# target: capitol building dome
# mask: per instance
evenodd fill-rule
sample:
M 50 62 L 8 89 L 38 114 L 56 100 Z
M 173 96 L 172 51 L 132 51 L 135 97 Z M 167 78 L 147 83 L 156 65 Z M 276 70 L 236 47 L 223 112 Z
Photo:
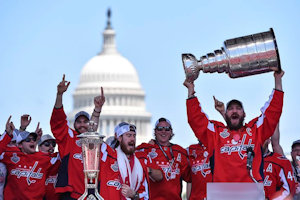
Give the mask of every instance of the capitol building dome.
M 86 63 L 81 72 L 79 85 L 77 87 L 73 95 L 73 111 L 68 114 L 68 118 L 71 124 L 73 124 L 75 114 L 82 110 L 86 111 L 91 114 L 94 108 L 94 97 L 100 95 L 101 91 L 100 87 L 103 87 L 106 100 L 100 116 L 99 132 L 107 137 L 114 135 L 114 127 L 119 123 L 124 121 L 136 125 L 137 129 L 137 144 L 143 142 L 147 142 L 152 138 L 151 123 L 151 114 L 146 111 L 145 98 L 145 93 L 140 83 L 137 71 L 131 62 L 120 54 L 117 50 L 115 40 L 115 31 L 112 29 L 110 21 L 110 11 L 108 11 L 108 17 L 107 26 L 103 33 L 103 44 L 102 51 L 97 55 L 92 58 Z

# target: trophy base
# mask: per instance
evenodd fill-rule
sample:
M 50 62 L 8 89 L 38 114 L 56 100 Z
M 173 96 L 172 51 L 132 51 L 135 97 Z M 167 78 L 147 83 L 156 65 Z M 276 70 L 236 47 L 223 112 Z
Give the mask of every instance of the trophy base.
M 89 197 L 88 195 L 86 199 L 89 200 L 98 200 L 98 198 L 96 198 L 96 196 L 92 194 L 89 195 Z
M 84 193 L 78 200 L 104 200 L 98 192 L 97 190 L 89 188 L 90 189 L 87 189 Z

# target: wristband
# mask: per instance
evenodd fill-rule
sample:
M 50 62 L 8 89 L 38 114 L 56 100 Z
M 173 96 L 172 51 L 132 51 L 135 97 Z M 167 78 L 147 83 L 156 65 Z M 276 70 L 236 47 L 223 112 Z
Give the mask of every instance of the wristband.
M 24 128 L 23 129 L 20 125 L 20 130 L 24 130 L 25 132 L 26 128 L 27 127 Z
M 101 113 L 101 110 L 98 112 L 94 109 L 94 112 L 98 113 Z

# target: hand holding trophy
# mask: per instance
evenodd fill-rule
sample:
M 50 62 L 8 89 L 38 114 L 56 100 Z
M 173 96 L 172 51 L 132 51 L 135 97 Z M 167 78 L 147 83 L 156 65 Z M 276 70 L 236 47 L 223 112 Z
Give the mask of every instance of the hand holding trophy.
M 269 31 L 246 36 L 231 39 L 224 41 L 224 46 L 220 49 L 201 57 L 198 61 L 195 56 L 191 54 L 182 54 L 182 60 L 186 76 L 188 80 L 193 81 L 197 79 L 201 70 L 205 73 L 211 73 L 216 72 L 220 73 L 225 72 L 232 78 L 236 78 L 241 77 L 273 71 L 281 71 L 280 61 L 278 49 L 273 29 L 271 28 Z

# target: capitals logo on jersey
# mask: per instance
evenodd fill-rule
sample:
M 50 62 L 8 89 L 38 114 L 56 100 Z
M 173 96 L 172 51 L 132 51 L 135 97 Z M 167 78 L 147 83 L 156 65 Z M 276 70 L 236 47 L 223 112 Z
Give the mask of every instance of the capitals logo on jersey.
M 229 155 L 230 155 L 236 151 L 242 160 L 247 156 L 247 153 L 246 152 L 248 147 L 252 147 L 253 150 L 254 148 L 255 144 L 252 144 L 252 139 L 249 139 L 248 144 L 245 144 L 245 139 L 246 141 L 247 134 L 243 134 L 243 137 L 241 143 L 240 141 L 235 144 L 226 144 L 222 147 L 220 148 L 220 152 L 221 154 L 226 153 Z M 246 153 L 243 153 L 244 152 Z
M 178 176 L 180 173 L 180 169 L 178 168 L 178 164 L 177 162 L 173 168 L 174 161 L 173 159 L 170 163 L 168 162 L 164 163 L 166 162 L 160 162 L 162 163 L 157 162 L 157 163 L 161 168 L 165 175 L 166 180 L 168 181 L 172 179 L 175 179 L 177 174 Z
M 24 168 L 20 168 L 12 169 L 10 173 L 12 175 L 14 175 L 18 178 L 26 177 L 27 184 L 29 185 L 36 182 L 37 181 L 33 179 L 42 179 L 43 177 L 43 173 L 40 173 L 42 169 L 43 168 L 39 168 L 35 173 L 35 170 L 39 162 L 37 161 L 36 161 L 33 166 L 29 166 L 29 170 L 25 165 Z
M 119 169 L 117 161 L 116 161 L 111 165 L 111 169 L 115 172 L 118 172 Z
M 197 172 L 200 172 L 204 178 L 209 174 L 211 173 L 210 167 L 210 163 L 208 161 L 207 163 L 207 158 L 204 159 L 200 161 L 198 160 L 199 161 L 194 161 L 192 164 L 192 165 L 191 169 L 194 174 L 197 174 Z

